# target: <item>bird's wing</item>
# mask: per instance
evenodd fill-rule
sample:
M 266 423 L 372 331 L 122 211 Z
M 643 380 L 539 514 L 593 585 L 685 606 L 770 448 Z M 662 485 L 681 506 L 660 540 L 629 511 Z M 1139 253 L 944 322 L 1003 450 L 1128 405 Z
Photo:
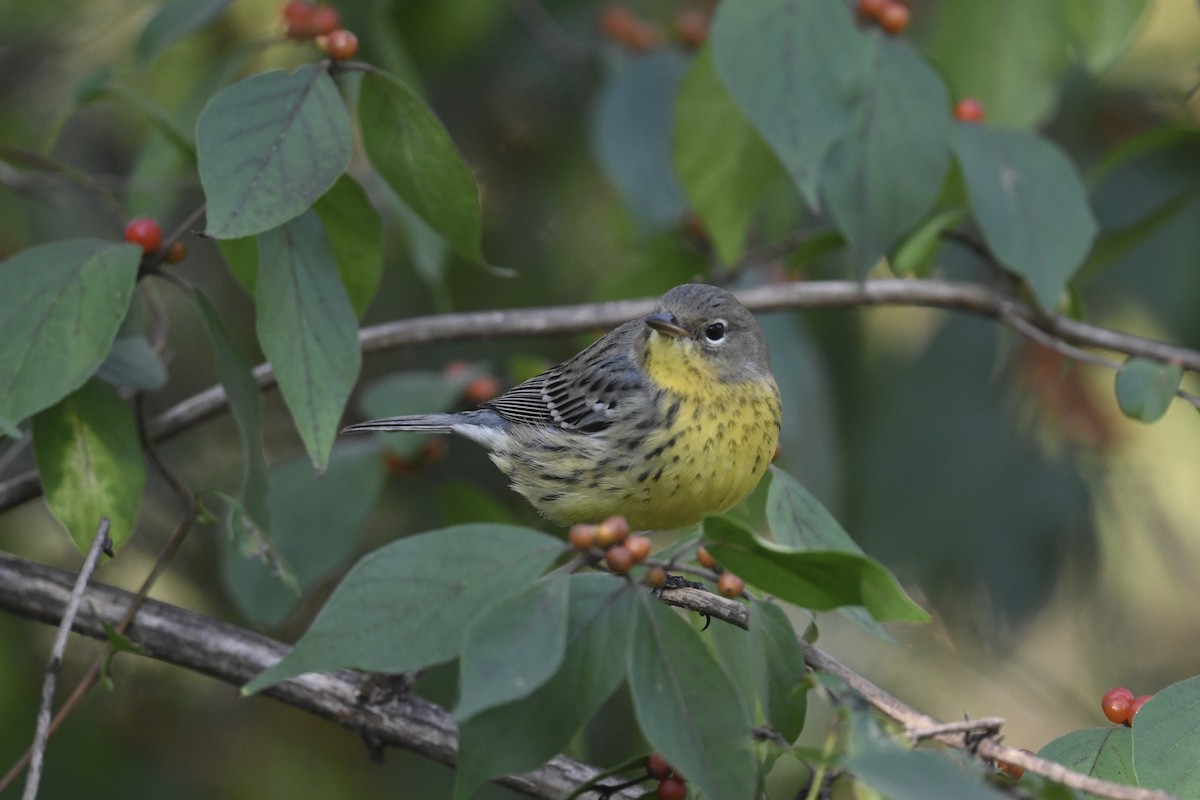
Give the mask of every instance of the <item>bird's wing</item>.
M 585 432 L 597 432 L 605 429 L 615 420 L 622 403 L 629 403 L 645 390 L 646 382 L 630 358 L 612 347 L 596 347 L 606 342 L 602 339 L 567 362 L 530 379 L 483 405 L 514 423 L 552 426 Z

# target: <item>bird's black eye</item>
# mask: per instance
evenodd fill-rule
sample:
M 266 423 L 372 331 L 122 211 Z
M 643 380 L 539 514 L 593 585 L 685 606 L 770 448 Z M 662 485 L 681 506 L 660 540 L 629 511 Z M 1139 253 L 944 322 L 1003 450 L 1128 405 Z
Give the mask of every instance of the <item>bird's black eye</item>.
M 708 340 L 714 342 L 719 342 L 724 339 L 726 330 L 724 322 L 716 321 L 708 325 L 705 330 L 705 335 Z

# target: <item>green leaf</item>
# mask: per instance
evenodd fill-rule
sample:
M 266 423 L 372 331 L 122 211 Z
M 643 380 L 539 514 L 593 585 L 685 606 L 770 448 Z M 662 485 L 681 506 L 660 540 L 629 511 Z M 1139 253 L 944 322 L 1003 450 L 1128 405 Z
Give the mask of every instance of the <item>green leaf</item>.
M 297 592 L 306 591 L 347 562 L 358 549 L 367 519 L 374 510 L 386 476 L 378 444 L 370 440 L 340 443 L 332 452 L 329 467 L 324 475 L 315 475 L 307 458 L 294 459 L 274 468 L 269 475 L 268 512 L 270 521 L 269 544 L 294 577 L 294 587 L 282 582 L 273 564 L 261 558 L 248 558 L 233 547 L 223 548 L 221 566 L 225 583 L 240 610 L 255 624 L 275 628 L 293 612 L 298 600 Z
M 819 168 L 831 146 L 851 128 L 853 103 L 867 85 L 868 39 L 856 28 L 848 5 L 840 0 L 756 0 L 752 2 L 727 2 L 718 6 L 711 33 L 713 59 L 720 78 L 779 159 L 811 206 L 817 204 Z
M 358 104 L 359 118 L 365 150 L 372 164 L 407 205 L 446 240 L 457 253 L 477 263 L 484 262 L 481 247 L 482 217 L 477 186 L 471 171 L 438 118 L 412 89 L 390 75 L 370 72 L 363 76 Z
M 788 602 L 814 610 L 827 610 L 843 606 L 864 606 L 878 620 L 928 622 L 929 616 L 910 599 L 896 580 L 886 568 L 867 556 L 843 551 L 798 551 L 758 538 L 751 529 L 727 517 L 709 514 L 702 523 L 708 548 L 717 560 L 748 582 Z
M 696 790 L 711 798 L 751 798 L 759 782 L 751 735 L 752 720 L 736 688 L 701 639 L 699 634 L 678 614 L 646 595 L 641 595 L 627 667 L 629 687 L 640 727 L 650 745 L 662 754 Z
M 307 672 L 352 668 L 389 673 L 401 673 L 451 660 L 460 655 L 467 628 L 485 609 L 536 579 L 564 550 L 561 541 L 533 530 L 511 526 L 480 524 L 447 528 L 402 539 L 365 556 L 347 574 L 291 652 L 244 687 L 243 693 L 253 693 L 277 682 Z
M 755 601 L 749 615 L 749 634 L 757 671 L 758 695 L 763 706 L 766 721 L 789 742 L 794 742 L 803 730 L 807 711 L 807 687 L 803 685 L 807 672 L 803 651 L 798 642 L 796 633 L 784 610 L 774 603 Z
M 1165 790 L 1181 797 L 1200 797 L 1200 736 L 1200 676 L 1175 683 L 1158 692 L 1141 707 L 1132 730 L 1132 760 L 1138 786 Z
M 928 277 L 932 271 L 934 255 L 941 243 L 943 233 L 962 221 L 967 214 L 964 208 L 952 208 L 933 215 L 908 235 L 895 250 L 890 259 L 890 265 L 894 274 L 901 277 L 913 276 Z
M 343 175 L 326 194 L 315 202 L 313 209 L 320 218 L 330 241 L 340 277 L 357 317 L 361 319 L 375 297 L 382 275 L 382 229 L 379 215 L 369 200 L 364 190 L 348 175 Z
M 196 135 L 199 174 L 207 202 L 207 234 L 219 239 L 236 238 L 268 231 L 300 215 L 332 187 L 349 163 L 351 148 L 350 118 L 334 83 L 322 65 L 302 66 L 293 73 L 276 70 L 252 76 L 216 94 L 198 119 Z
M 938 9 L 937 24 L 930 26 L 932 34 L 927 53 L 951 86 L 954 98 L 970 97 L 981 101 L 991 123 L 1030 129 L 1046 118 L 1056 104 L 1059 80 L 1070 60 L 1059 3 L 1042 0 L 953 0 Z
M 67 240 L 29 248 L 0 263 L 0 417 L 15 425 L 38 411 L 47 408 L 82 386 L 106 359 L 130 304 L 142 251 L 138 246 L 93 240 Z
M 827 509 L 798 481 L 786 472 L 772 465 L 769 469 L 770 479 L 766 508 L 768 524 L 777 543 L 794 549 L 831 550 L 862 554 L 862 550 Z
M 215 240 L 217 245 L 229 268 L 230 272 L 237 281 L 252 297 L 255 293 L 258 268 L 258 245 L 256 237 L 245 237 L 236 239 Z
M 1060 737 L 1045 745 L 1037 755 L 1090 776 L 1127 785 L 1138 785 L 1133 769 L 1131 729 L 1121 726 L 1078 730 Z
M 518 516 L 509 507 L 498 500 L 490 493 L 473 485 L 462 483 L 446 483 L 439 487 L 438 497 L 444 523 L 448 525 L 461 524 L 472 522 L 492 522 L 508 524 L 519 524 Z
M 310 211 L 259 238 L 259 271 L 256 291 L 257 329 L 261 347 L 273 366 L 282 393 L 313 464 L 319 469 L 325 467 L 344 407 L 356 381 L 361 363 L 357 322 L 345 290 L 336 273 L 331 246 L 319 219 Z
M 1065 23 L 1088 68 L 1094 72 L 1101 72 L 1113 64 L 1125 51 L 1131 43 L 1135 29 L 1147 6 L 1146 0 L 1060 0 Z
M 216 311 L 203 293 L 197 289 L 193 294 L 193 299 L 199 312 L 213 350 L 218 380 L 224 388 L 229 408 L 239 432 L 242 448 L 243 462 L 240 497 L 243 508 L 255 526 L 264 531 L 269 530 L 270 517 L 267 502 L 268 487 L 267 472 L 262 450 L 261 392 L 252 372 L 251 363 L 238 348 L 220 320 Z
M 629 583 L 596 573 L 571 575 L 566 644 L 561 664 L 551 679 L 523 700 L 484 711 L 461 723 L 455 799 L 467 798 L 484 780 L 503 773 L 519 773 L 535 768 L 562 750 L 586 722 L 591 719 L 621 683 L 632 631 L 629 620 L 634 611 L 635 591 Z
M 1073 165 L 1056 146 L 1034 134 L 957 122 L 953 138 L 955 153 L 965 178 L 972 208 L 989 248 L 1000 263 L 1025 278 L 1039 304 L 1049 310 L 1055 308 L 1069 280 L 1086 257 L 1098 230 L 1083 184 Z
M 113 388 L 94 379 L 52 407 L 37 414 L 33 422 L 33 443 L 47 504 L 53 513 L 65 526 L 81 551 L 88 551 L 102 518 L 107 517 L 111 523 L 110 536 L 116 550 L 131 536 L 147 478 L 133 413 Z
M 147 390 L 159 389 L 167 382 L 167 375 L 163 363 L 145 336 L 144 335 L 119 336 L 114 342 L 111 350 L 96 372 L 97 377 L 113 386 Z
M 749 228 L 765 186 L 779 170 L 779 165 L 770 149 L 749 123 L 718 78 L 709 47 L 698 54 L 683 81 L 676 104 L 674 130 L 673 163 L 691 205 L 703 221 L 723 265 L 731 265 L 740 258 Z
M 932 798 L 953 798 L 957 800 L 1004 800 L 1009 796 L 985 784 L 981 776 L 972 776 L 944 755 L 935 752 L 869 748 L 850 757 L 845 766 L 846 770 L 890 800 L 928 800 Z
M 857 273 L 861 277 L 910 230 L 920 222 L 936 200 L 950 166 L 950 101 L 940 78 L 906 42 L 880 38 L 873 50 L 874 73 L 869 89 L 857 105 L 851 131 L 833 147 L 823 168 L 822 193 L 832 220 L 852 244 Z
M 547 576 L 514 595 L 491 605 L 473 621 L 467 633 L 460 662 L 460 694 L 454 715 L 461 722 L 489 709 L 524 698 L 544 684 L 554 675 L 562 661 L 566 644 L 568 608 L 568 573 L 559 571 Z
M 633 56 L 615 52 L 606 62 L 606 75 L 597 99 L 591 125 L 592 140 L 597 160 L 639 223 L 652 231 L 677 226 L 684 215 L 685 200 L 683 190 L 671 165 L 671 145 L 674 127 L 673 106 L 688 62 L 679 52 L 665 49 L 649 55 Z
M 1181 383 L 1183 371 L 1179 365 L 1169 365 L 1137 357 L 1129 357 L 1116 374 L 1115 389 L 1118 403 L 1122 412 L 1129 418 L 1148 423 L 1156 421 L 1164 415 L 1169 408 Z
M 178 41 L 199 30 L 222 13 L 233 0 L 166 0 L 142 30 L 135 47 L 136 57 L 139 67 L 144 68 L 159 55 Z

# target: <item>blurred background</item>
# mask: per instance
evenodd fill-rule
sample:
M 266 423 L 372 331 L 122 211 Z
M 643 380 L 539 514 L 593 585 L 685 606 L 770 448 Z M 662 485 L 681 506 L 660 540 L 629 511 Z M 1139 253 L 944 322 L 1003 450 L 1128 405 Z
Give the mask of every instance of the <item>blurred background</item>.
M 1104 725 L 1099 696 L 1116 684 L 1147 694 L 1198 672 L 1200 619 L 1195 610 L 1200 564 L 1200 418 L 1180 401 L 1154 426 L 1126 420 L 1115 406 L 1112 374 L 1031 345 L 990 321 L 919 309 L 849 309 L 763 315 L 785 400 L 782 465 L 823 500 L 867 551 L 888 565 L 936 619 L 928 626 L 891 629 L 897 643 L 885 643 L 831 615 L 820 615 L 821 646 L 900 697 L 941 719 L 1002 715 L 1008 744 L 1035 749 L 1071 729 Z M 696 276 L 738 285 L 847 276 L 839 252 L 816 248 L 783 261 L 751 260 L 734 272 L 715 262 L 661 165 L 623 173 L 621 155 L 643 150 L 645 128 L 670 124 L 670 92 L 690 52 L 675 29 L 681 12 L 712 8 L 702 1 L 627 4 L 660 38 L 638 54 L 599 32 L 606 5 L 589 0 L 342 1 L 337 7 L 363 43 L 359 56 L 419 85 L 477 174 L 485 215 L 485 253 L 512 278 L 456 260 L 405 217 L 381 185 L 365 184 L 383 219 L 385 263 L 381 289 L 363 324 L 445 311 L 533 306 L 650 296 Z M 994 0 L 912 1 L 911 41 L 941 69 L 954 97 L 980 96 L 995 123 L 1042 129 L 1065 149 L 1084 175 L 1103 231 L 1128 233 L 1091 258 L 1077 279 L 1078 303 L 1088 321 L 1200 348 L 1200 71 L 1200 9 L 1190 0 L 1123 2 L 1133 22 L 1099 63 L 1084 65 L 1044 25 L 1048 0 L 1011 0 L 999 18 L 971 17 Z M 61 164 L 88 174 L 131 215 L 152 214 L 170 230 L 201 201 L 193 167 L 146 116 L 156 108 L 187 132 L 213 92 L 246 74 L 313 60 L 312 47 L 284 40 L 278 0 L 237 0 L 202 31 L 147 59 L 137 42 L 158 4 L 110 0 L 0 1 L 0 257 L 57 237 L 121 235 L 96 192 Z M 395 750 L 377 767 L 351 733 L 265 699 L 241 699 L 234 687 L 131 656 L 120 656 L 112 691 L 98 687 L 50 745 L 44 797 L 447 797 L 450 771 Z M 292 640 L 354 557 L 401 535 L 472 519 L 512 520 L 544 527 L 470 442 L 352 443 L 338 449 L 327 478 L 316 482 L 276 392 L 263 400 L 275 519 L 320 519 L 319 533 L 286 546 L 307 593 L 297 603 L 206 526 L 195 529 L 153 596 Z M 368 416 L 373 402 L 405 403 L 438 387 L 450 407 L 515 383 L 572 354 L 594 336 L 437 345 L 369 356 L 350 416 Z M 0 615 L 0 771 L 14 762 L 32 738 L 36 700 L 54 631 L 46 626 Z M 147 286 L 169 317 L 169 384 L 147 399 L 157 413 L 216 382 L 208 346 L 192 308 L 161 281 Z M 220 415 L 162 443 L 160 453 L 192 486 L 219 492 L 237 486 L 241 452 L 232 420 Z M 255 362 L 253 304 L 211 243 L 191 236 L 180 274 L 204 288 Z M 177 500 L 153 474 L 136 536 L 96 579 L 132 590 L 139 583 L 177 520 Z M 0 549 L 70 570 L 79 568 L 77 550 L 37 499 L 0 516 Z M 575 755 L 601 764 L 636 752 L 635 726 L 620 693 L 576 744 Z M 795 229 L 824 229 L 782 184 L 758 214 L 752 245 L 775 242 Z M 989 279 L 969 251 L 948 244 L 936 256 L 935 276 Z M 98 645 L 74 639 L 61 686 L 72 686 Z M 453 699 L 452 673 L 434 674 L 422 689 L 443 703 Z M 32 467 L 28 454 L 6 463 L 1 482 Z M 813 707 L 806 737 L 821 741 L 823 710 Z M 786 797 L 786 762 L 771 785 Z

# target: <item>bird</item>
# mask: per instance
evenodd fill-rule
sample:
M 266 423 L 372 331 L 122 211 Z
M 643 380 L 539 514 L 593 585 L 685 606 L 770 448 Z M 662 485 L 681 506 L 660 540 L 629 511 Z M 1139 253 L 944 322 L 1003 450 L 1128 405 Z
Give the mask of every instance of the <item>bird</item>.
M 694 524 L 706 514 L 726 512 L 753 491 L 775 455 L 782 415 L 781 393 L 770 369 L 768 347 L 756 318 L 727 290 L 706 284 L 683 284 L 664 293 L 653 312 L 620 325 L 565 362 L 522 383 L 473 410 L 382 418 L 349 425 L 343 432 L 390 432 L 453 433 L 482 444 L 512 485 L 544 517 L 565 526 L 623 516 L 634 530 L 668 530 Z

